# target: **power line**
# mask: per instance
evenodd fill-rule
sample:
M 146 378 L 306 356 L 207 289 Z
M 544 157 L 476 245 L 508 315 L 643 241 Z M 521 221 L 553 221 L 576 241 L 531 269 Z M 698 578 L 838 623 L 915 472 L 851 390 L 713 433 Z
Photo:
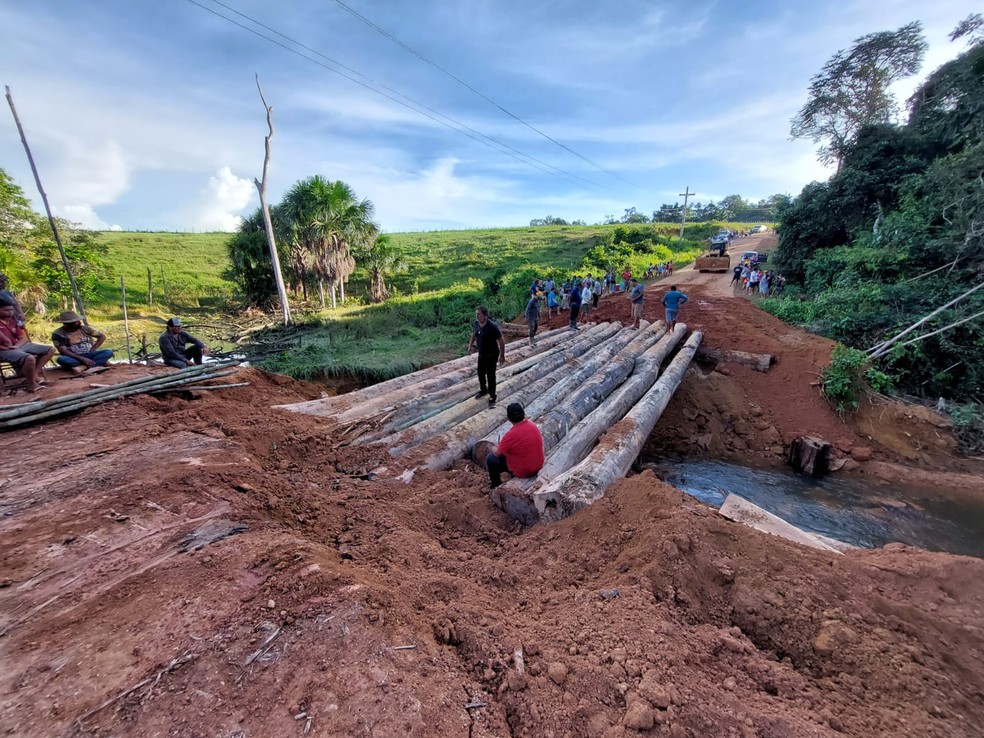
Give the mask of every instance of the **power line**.
M 394 35 L 361 14 L 340 0 L 333 0 L 337 5 L 396 44 L 421 61 L 433 67 L 492 105 L 505 114 L 556 145 L 596 168 L 633 187 L 639 186 L 628 180 L 588 158 L 542 131 L 510 111 L 448 70 L 423 55 Z
M 388 99 L 404 107 L 498 152 L 510 156 L 522 163 L 554 176 L 559 176 L 574 185 L 580 184 L 570 178 L 579 180 L 593 187 L 597 187 L 596 183 L 542 161 L 476 130 L 457 120 L 404 95 L 337 61 L 313 49 L 217 0 L 213 2 L 261 27 L 322 58 L 351 74 L 340 71 L 285 44 L 231 18 L 195 0 L 186 0 L 190 3 L 281 48 Z M 371 85 L 377 85 L 393 94 L 389 94 Z M 350 75 L 358 75 L 369 82 L 358 79 Z M 404 98 L 405 102 L 394 95 Z

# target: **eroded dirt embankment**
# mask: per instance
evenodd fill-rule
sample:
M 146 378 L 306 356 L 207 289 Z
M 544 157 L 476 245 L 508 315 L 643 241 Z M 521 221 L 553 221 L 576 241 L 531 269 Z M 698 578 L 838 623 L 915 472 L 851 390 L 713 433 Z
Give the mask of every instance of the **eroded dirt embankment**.
M 253 385 L 193 400 L 140 398 L 11 435 L 1 493 L 0 552 L 3 562 L 0 721 L 8 735 L 305 735 L 385 736 L 432 735 L 624 736 L 646 731 L 673 736 L 977 736 L 984 727 L 981 613 L 984 602 L 984 561 L 901 549 L 834 555 L 805 550 L 720 519 L 647 473 L 620 482 L 601 503 L 560 524 L 523 531 L 489 505 L 482 473 L 464 461 L 449 472 L 418 472 L 412 485 L 361 479 L 384 454 L 336 447 L 330 427 L 318 419 L 268 410 L 270 405 L 317 396 L 316 387 L 277 384 L 258 372 L 245 371 Z M 513 654 L 522 647 L 526 673 L 518 674 Z M 246 530 L 193 549 L 238 525 Z M 99 707 L 137 684 L 133 693 Z

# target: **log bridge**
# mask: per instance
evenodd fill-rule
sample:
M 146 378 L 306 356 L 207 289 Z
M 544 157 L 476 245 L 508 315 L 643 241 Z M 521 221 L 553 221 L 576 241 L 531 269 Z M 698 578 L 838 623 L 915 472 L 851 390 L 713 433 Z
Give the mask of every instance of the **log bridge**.
M 291 411 L 324 417 L 336 425 L 346 444 L 386 446 L 393 462 L 376 470 L 377 476 L 411 481 L 416 469 L 445 470 L 460 459 L 470 457 L 484 466 L 484 459 L 512 424 L 505 420 L 505 407 L 519 401 L 543 434 L 547 463 L 534 479 L 512 479 L 492 491 L 492 502 L 525 524 L 561 519 L 601 498 L 608 486 L 628 472 L 699 349 L 703 334 L 694 331 L 680 348 L 688 326 L 679 323 L 670 333 L 662 322 L 645 323 L 637 330 L 606 321 L 577 331 L 561 328 L 542 333 L 532 347 L 526 339 L 506 344 L 507 365 L 498 369 L 497 408 L 473 399 L 477 389 L 475 356 L 465 356 L 347 394 L 278 407 Z M 661 367 L 675 351 L 675 355 L 661 373 Z

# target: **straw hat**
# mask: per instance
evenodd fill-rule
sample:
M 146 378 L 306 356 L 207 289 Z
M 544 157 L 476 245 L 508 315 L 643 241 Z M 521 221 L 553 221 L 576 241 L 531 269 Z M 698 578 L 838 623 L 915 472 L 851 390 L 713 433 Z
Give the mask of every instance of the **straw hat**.
M 56 322 L 67 324 L 78 322 L 82 322 L 83 318 L 75 312 L 70 310 L 61 313 L 55 318 Z

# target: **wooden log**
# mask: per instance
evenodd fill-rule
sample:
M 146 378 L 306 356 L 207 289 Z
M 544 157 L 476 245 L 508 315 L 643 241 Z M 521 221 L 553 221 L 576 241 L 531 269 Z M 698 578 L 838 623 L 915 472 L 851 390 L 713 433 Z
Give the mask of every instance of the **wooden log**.
M 454 370 L 464 368 L 475 371 L 476 359 L 475 355 L 466 355 L 455 359 L 441 363 L 352 392 L 328 398 L 277 406 L 286 410 L 319 416 L 334 416 L 359 405 L 381 398 L 396 390 L 418 385 Z M 529 347 L 527 340 L 506 343 L 506 356 L 509 363 L 520 361 L 552 345 L 551 340 L 562 341 L 567 335 L 567 328 L 558 328 L 543 334 L 539 340 L 537 347 Z
M 544 396 L 547 403 L 559 403 L 586 380 L 597 372 L 604 372 L 611 355 L 616 353 L 638 335 L 636 331 L 624 330 L 609 340 L 607 345 L 586 348 L 582 354 L 574 358 L 556 371 L 531 384 L 524 384 L 508 398 L 510 402 L 516 401 L 526 405 Z M 405 462 L 408 466 L 417 458 L 421 467 L 434 470 L 447 469 L 457 460 L 467 456 L 476 442 L 500 424 L 505 411 L 504 409 L 491 409 L 473 416 L 422 444 Z
M 633 373 L 625 383 L 579 423 L 547 453 L 546 463 L 534 479 L 512 479 L 492 491 L 492 502 L 527 525 L 538 518 L 531 490 L 535 483 L 543 484 L 565 472 L 583 459 L 590 451 L 603 431 L 618 422 L 645 394 L 657 380 L 659 369 L 664 360 L 687 332 L 686 324 L 678 323 L 672 333 L 664 335 L 655 345 L 647 350 L 636 360 Z
M 738 351 L 725 350 L 701 346 L 695 357 L 697 361 L 710 364 L 729 363 L 735 363 L 746 366 L 760 372 L 768 372 L 770 367 L 777 360 L 773 354 L 761 354 Z
M 583 333 L 579 341 L 566 350 L 547 357 L 522 374 L 509 379 L 497 386 L 497 396 L 500 401 L 513 401 L 512 395 L 519 389 L 537 381 L 570 363 L 574 362 L 592 347 L 616 334 L 622 328 L 619 323 L 599 325 Z M 422 442 L 431 437 L 448 429 L 474 415 L 476 408 L 472 402 L 462 402 L 438 414 L 416 423 L 405 430 L 376 440 L 373 442 L 388 444 L 392 455 L 398 455 L 409 448 Z
M 795 471 L 808 474 L 815 478 L 820 478 L 826 475 L 830 470 L 830 464 L 831 444 L 818 438 L 805 436 L 795 438 L 790 445 L 787 461 Z
M 536 422 L 542 434 L 545 452 L 551 450 L 569 431 L 576 424 L 593 410 L 607 397 L 626 380 L 634 368 L 638 357 L 656 343 L 666 332 L 665 324 L 658 322 L 640 332 L 623 348 L 617 352 L 609 352 L 605 370 L 597 373 L 576 388 L 559 403 L 542 397 L 537 399 L 526 408 L 526 416 Z M 507 420 L 484 439 L 497 443 L 512 425 Z
M 602 497 L 608 486 L 625 475 L 638 455 L 673 394 L 679 385 L 701 342 L 702 333 L 694 332 L 660 378 L 619 423 L 612 427 L 601 439 L 598 445 L 581 463 L 534 491 L 534 503 L 542 520 L 557 520 L 570 515 Z
M 771 534 L 799 544 L 833 553 L 841 554 L 842 550 L 830 543 L 822 537 L 803 530 L 743 498 L 730 492 L 718 512 L 724 517 L 743 524 L 765 533 Z
M 334 419 L 345 426 L 363 419 L 375 423 L 385 415 L 390 432 L 398 431 L 426 417 L 429 411 L 435 414 L 474 393 L 477 386 L 475 382 L 477 358 L 472 356 L 472 362 L 467 366 L 445 372 L 429 380 L 404 388 L 396 390 L 337 414 Z M 565 331 L 550 337 L 539 345 L 532 355 L 499 368 L 496 376 L 505 379 L 526 371 L 554 354 L 567 349 L 581 340 L 586 333 Z

